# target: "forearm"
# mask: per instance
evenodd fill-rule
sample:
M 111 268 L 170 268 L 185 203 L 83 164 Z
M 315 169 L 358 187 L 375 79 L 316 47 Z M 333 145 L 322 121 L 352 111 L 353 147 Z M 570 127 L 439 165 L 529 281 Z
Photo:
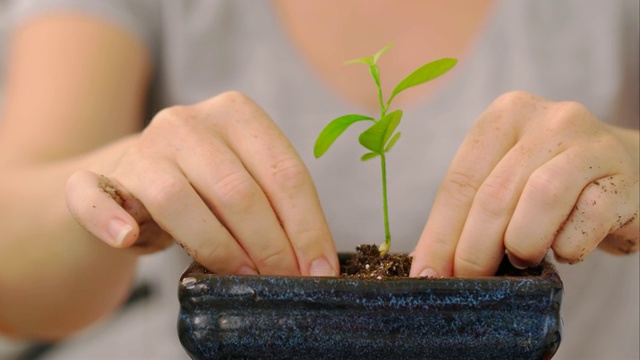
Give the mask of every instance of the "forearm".
M 0 332 L 19 337 L 44 338 L 61 338 L 87 325 L 115 309 L 127 295 L 133 277 L 136 257 L 129 251 L 116 250 L 93 238 L 75 222 L 67 208 L 65 200 L 65 185 L 70 175 L 79 170 L 92 170 L 100 173 L 109 172 L 134 138 L 115 141 L 140 130 L 148 80 L 151 69 L 149 55 L 144 45 L 125 31 L 102 19 L 78 13 L 55 12 L 31 19 L 16 29 L 8 42 L 2 112 L 0 116 L 0 290 Z
M 70 174 L 81 168 L 92 168 L 97 171 L 96 164 L 108 164 L 125 150 L 129 140 L 124 140 L 86 156 L 61 162 L 16 167 L 3 164 L 0 179 L 0 223 L 3 235 L 0 244 L 0 328 L 9 330 L 9 335 L 20 337 L 45 338 L 61 338 L 87 325 L 114 310 L 126 298 L 134 275 L 136 256 L 130 251 L 114 249 L 95 239 L 77 224 L 67 209 L 64 197 L 65 183 Z

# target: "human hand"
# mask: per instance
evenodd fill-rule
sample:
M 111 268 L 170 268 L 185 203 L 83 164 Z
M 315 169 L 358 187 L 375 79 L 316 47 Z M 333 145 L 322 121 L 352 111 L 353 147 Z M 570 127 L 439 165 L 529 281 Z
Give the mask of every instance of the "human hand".
M 433 208 L 414 254 L 411 276 L 475 276 L 494 275 L 506 250 L 512 264 L 518 267 L 534 266 L 540 262 L 551 247 L 558 261 L 573 263 L 581 261 L 600 244 L 606 249 L 626 253 L 638 250 L 639 169 L 637 132 L 613 128 L 599 121 L 581 105 L 573 102 L 552 102 L 525 92 L 512 92 L 499 97 L 478 119 L 463 142 L 446 175 L 436 197 Z
M 210 270 L 219 273 L 299 275 L 337 275 L 339 268 L 335 248 L 310 176 L 294 149 L 277 127 L 257 105 L 242 94 L 229 92 L 192 106 L 173 107 L 159 112 L 118 162 L 114 170 L 105 177 L 86 171 L 76 173 L 68 181 L 66 191 L 68 207 L 78 222 L 96 237 L 117 248 L 142 248 L 145 252 L 161 250 L 175 240 L 197 261 Z

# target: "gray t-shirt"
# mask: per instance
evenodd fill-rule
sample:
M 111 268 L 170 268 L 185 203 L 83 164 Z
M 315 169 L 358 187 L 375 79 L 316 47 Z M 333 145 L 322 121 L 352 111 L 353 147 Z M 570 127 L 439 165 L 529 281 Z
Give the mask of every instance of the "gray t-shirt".
M 249 95 L 266 110 L 290 139 L 311 171 L 339 251 L 350 251 L 361 242 L 380 242 L 383 237 L 379 174 L 376 164 L 359 162 L 362 150 L 355 140 L 341 139 L 321 161 L 312 157 L 313 140 L 328 120 L 341 114 L 366 111 L 344 101 L 325 84 L 299 54 L 282 29 L 268 1 L 87 0 L 19 0 L 11 17 L 18 23 L 44 12 L 64 9 L 80 11 L 111 21 L 140 38 L 153 53 L 155 71 L 149 104 L 150 113 L 172 104 L 191 104 L 227 90 L 239 90 Z M 637 128 L 639 115 L 638 4 L 635 0 L 598 1 L 544 0 L 534 1 L 499 1 L 479 40 L 443 86 L 422 103 L 404 109 L 403 138 L 389 156 L 389 191 L 394 251 L 412 251 L 423 228 L 437 188 L 464 135 L 480 113 L 500 94 L 513 90 L 525 90 L 553 100 L 575 100 L 587 106 L 599 118 L 613 124 Z M 584 262 L 574 266 L 559 266 L 566 287 L 562 312 L 566 331 L 556 359 L 630 359 L 639 357 L 639 256 L 616 257 L 597 251 Z M 156 296 L 135 305 L 47 354 L 46 359 L 107 358 L 187 359 L 179 345 L 175 329 L 178 307 L 176 298 L 177 278 L 189 260 L 178 248 L 144 258 L 139 277 L 155 286 Z

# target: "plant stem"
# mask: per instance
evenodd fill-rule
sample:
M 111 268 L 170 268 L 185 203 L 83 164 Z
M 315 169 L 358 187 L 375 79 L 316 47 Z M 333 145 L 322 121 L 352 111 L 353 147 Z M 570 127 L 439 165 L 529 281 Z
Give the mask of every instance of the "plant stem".
M 380 109 L 381 113 L 380 118 L 381 119 L 386 115 L 386 111 L 387 109 L 385 106 L 383 96 L 382 89 L 380 84 L 376 84 L 378 89 L 378 96 L 380 105 Z
M 383 245 L 381 245 L 379 249 L 382 254 L 385 254 L 389 250 L 391 242 L 390 228 L 389 223 L 388 201 L 387 192 L 386 167 L 386 158 L 384 153 L 380 155 L 381 162 L 382 176 L 383 204 L 384 219 L 385 233 L 385 241 Z
M 383 204 L 385 235 L 385 242 L 379 246 L 379 252 L 383 255 L 389 251 L 391 242 L 388 208 L 387 186 L 386 175 L 386 159 L 384 151 L 380 155 L 381 162 L 382 178 Z M 388 106 L 385 106 L 382 89 L 379 78 L 379 71 L 375 63 L 371 68 L 372 75 L 374 73 L 374 78 L 377 88 L 380 107 L 380 121 L 385 117 Z

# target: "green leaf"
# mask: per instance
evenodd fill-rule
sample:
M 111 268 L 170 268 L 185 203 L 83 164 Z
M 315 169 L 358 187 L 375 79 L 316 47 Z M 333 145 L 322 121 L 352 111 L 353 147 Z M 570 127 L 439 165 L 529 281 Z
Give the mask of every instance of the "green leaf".
M 400 138 L 401 132 L 396 132 L 391 138 L 385 147 L 384 152 L 386 153 L 390 151 L 398 140 Z
M 372 58 L 373 63 L 376 64 L 380 56 L 383 54 L 393 46 L 393 43 L 391 43 L 387 45 L 382 49 L 375 54 Z
M 316 158 L 321 157 L 344 131 L 351 125 L 357 122 L 366 120 L 375 121 L 373 118 L 365 115 L 355 114 L 350 114 L 348 115 L 341 116 L 331 121 L 321 132 L 316 140 L 314 147 L 314 154 Z
M 347 61 L 344 63 L 345 65 L 356 64 L 374 65 L 374 62 L 373 57 L 369 56 L 370 57 L 366 57 L 355 59 L 354 59 Z
M 364 64 L 372 66 L 376 64 L 380 56 L 383 54 L 393 46 L 393 43 L 390 43 L 382 49 L 372 56 L 364 57 L 350 60 L 345 62 L 345 65 L 354 64 Z
M 402 110 L 397 110 L 388 114 L 374 124 L 359 135 L 359 143 L 372 152 L 379 154 L 383 153 L 385 145 L 399 124 L 402 117 Z
M 387 107 L 391 103 L 392 99 L 401 92 L 411 87 L 425 83 L 438 77 L 446 73 L 457 64 L 458 60 L 451 58 L 445 58 L 433 61 L 424 65 L 409 75 L 396 86 L 387 102 Z
M 381 155 L 373 152 L 368 152 L 361 157 L 361 161 L 366 161 Z

